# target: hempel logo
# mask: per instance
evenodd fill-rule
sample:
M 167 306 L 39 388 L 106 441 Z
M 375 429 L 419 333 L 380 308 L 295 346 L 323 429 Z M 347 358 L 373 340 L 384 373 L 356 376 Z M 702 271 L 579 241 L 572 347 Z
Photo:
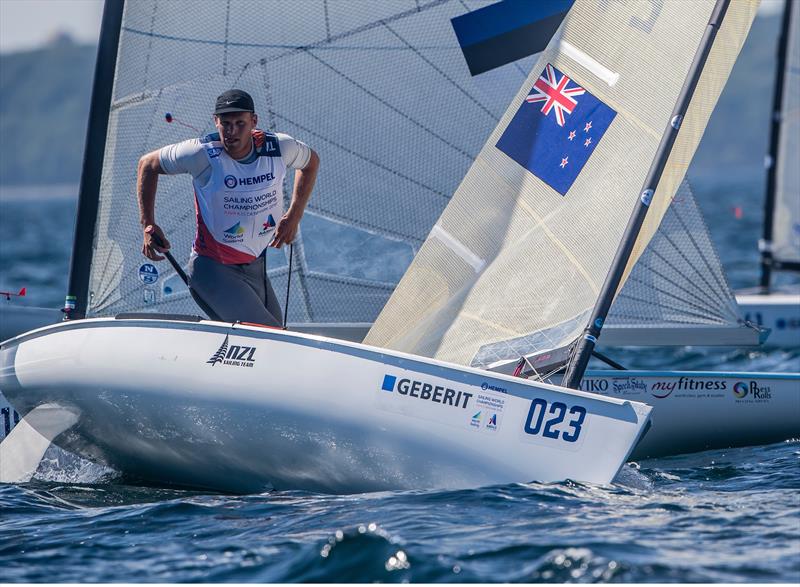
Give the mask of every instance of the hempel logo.
M 226 335 L 222 344 L 206 363 L 214 366 L 219 363 L 226 365 L 245 367 L 254 367 L 254 355 L 256 347 L 233 345 L 229 345 L 229 335 Z
M 267 173 L 255 176 L 243 178 L 238 178 L 232 175 L 226 175 L 224 178 L 224 185 L 230 189 L 234 188 L 238 185 L 256 185 L 267 182 L 273 181 L 275 178 L 273 173 Z

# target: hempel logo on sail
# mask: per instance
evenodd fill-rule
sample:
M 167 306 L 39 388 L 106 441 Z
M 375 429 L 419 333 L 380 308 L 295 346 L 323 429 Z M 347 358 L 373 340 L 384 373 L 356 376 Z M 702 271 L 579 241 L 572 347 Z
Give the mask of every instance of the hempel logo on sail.
M 217 364 L 245 367 L 254 367 L 254 360 L 255 347 L 236 345 L 229 345 L 229 335 L 226 335 L 222 344 L 206 363 L 214 366 Z

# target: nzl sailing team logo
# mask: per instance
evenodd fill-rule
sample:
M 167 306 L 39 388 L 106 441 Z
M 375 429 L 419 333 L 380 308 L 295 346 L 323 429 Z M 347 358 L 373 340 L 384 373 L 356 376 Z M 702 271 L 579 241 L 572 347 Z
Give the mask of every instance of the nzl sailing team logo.
M 214 366 L 218 364 L 246 367 L 253 367 L 255 361 L 254 356 L 256 349 L 255 347 L 236 345 L 229 345 L 229 335 L 226 335 L 222 344 L 206 363 Z
M 548 63 L 545 69 L 535 83 L 501 136 L 496 147 L 562 195 L 566 195 L 615 117 L 616 112 L 568 76 Z

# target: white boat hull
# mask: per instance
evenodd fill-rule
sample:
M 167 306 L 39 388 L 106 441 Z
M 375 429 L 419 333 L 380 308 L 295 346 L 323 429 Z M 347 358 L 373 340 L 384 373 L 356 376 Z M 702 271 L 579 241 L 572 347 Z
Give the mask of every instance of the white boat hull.
M 736 298 L 743 316 L 747 320 L 771 330 L 764 344 L 768 347 L 800 347 L 800 293 L 776 293 L 762 295 L 754 294 L 738 294 Z
M 147 482 L 235 491 L 257 491 L 268 487 L 345 493 L 391 489 L 474 487 L 500 483 L 572 479 L 594 483 L 609 483 L 630 453 L 645 426 L 650 408 L 643 404 L 615 400 L 355 344 L 275 330 L 209 322 L 96 319 L 47 327 L 5 342 L 0 349 L 0 387 L 21 415 L 43 404 L 57 405 L 78 421 L 54 440 L 58 446 Z
M 773 374 L 769 373 L 733 373 L 660 371 L 587 371 L 580 389 L 614 398 L 650 403 L 654 408 L 651 418 L 652 426 L 631 455 L 635 459 L 664 456 L 714 449 L 765 444 L 800 437 L 800 373 Z

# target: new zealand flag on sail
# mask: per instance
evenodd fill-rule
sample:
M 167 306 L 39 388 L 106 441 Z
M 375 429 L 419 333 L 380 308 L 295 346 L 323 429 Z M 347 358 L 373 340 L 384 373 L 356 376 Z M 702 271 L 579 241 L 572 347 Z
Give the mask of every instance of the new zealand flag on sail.
M 560 193 L 565 196 L 616 115 L 616 112 L 564 74 L 549 64 L 538 79 L 495 146 Z

